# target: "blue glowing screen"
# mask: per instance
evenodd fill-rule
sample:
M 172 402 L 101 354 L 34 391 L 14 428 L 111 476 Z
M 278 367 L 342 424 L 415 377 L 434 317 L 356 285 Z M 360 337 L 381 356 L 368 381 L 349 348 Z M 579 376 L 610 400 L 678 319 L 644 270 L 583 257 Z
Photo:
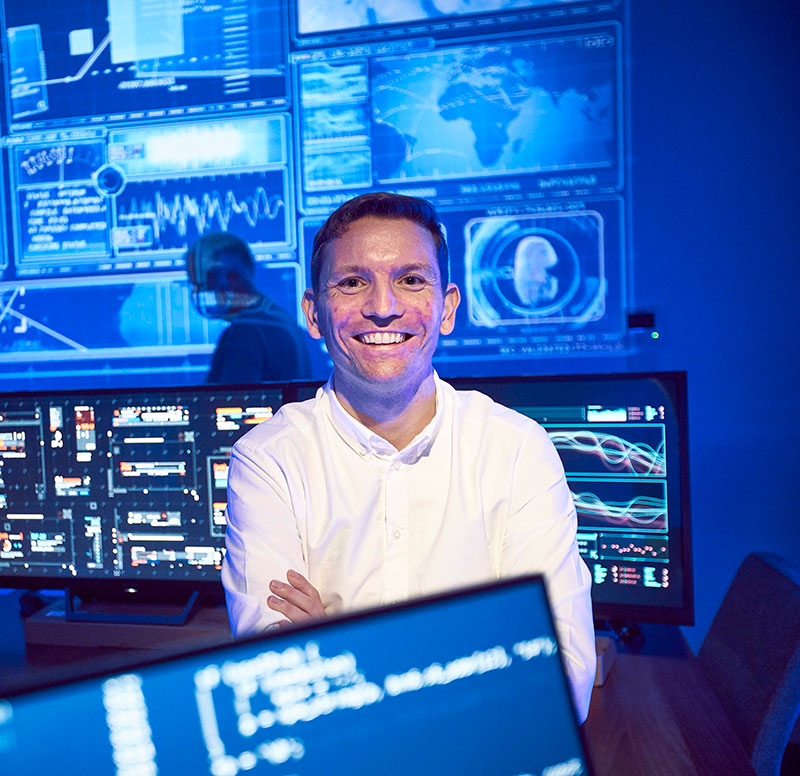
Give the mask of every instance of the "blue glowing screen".
M 0 764 L 7 773 L 83 773 L 88 760 L 94 773 L 227 774 L 376 774 L 591 774 L 582 746 L 541 579 L 529 579 L 491 589 L 400 607 L 285 634 L 225 646 L 204 652 L 0 699 Z
M 258 262 L 260 287 L 302 327 L 301 294 L 307 284 L 311 239 L 328 214 L 345 199 L 375 189 L 427 197 L 440 212 L 451 250 L 452 279 L 463 291 L 454 333 L 442 340 L 435 362 L 442 375 L 545 372 L 547 358 L 622 354 L 626 349 L 628 198 L 624 77 L 626 8 L 623 2 L 520 0 L 365 2 L 306 0 L 158 0 L 47 0 L 34 4 L 0 0 L 5 92 L 2 104 L 2 203 L 7 218 L 0 253 L 0 389 L 201 383 L 225 321 L 205 318 L 190 303 L 183 256 L 190 243 L 210 231 L 231 231 L 251 245 Z M 315 378 L 325 378 L 329 363 L 318 342 L 307 337 Z

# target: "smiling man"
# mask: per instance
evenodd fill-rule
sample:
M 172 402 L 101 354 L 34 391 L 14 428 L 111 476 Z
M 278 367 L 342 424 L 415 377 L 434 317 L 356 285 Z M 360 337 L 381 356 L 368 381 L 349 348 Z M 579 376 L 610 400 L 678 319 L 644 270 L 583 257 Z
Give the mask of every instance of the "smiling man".
M 378 605 L 506 576 L 532 572 L 544 573 L 579 714 L 585 719 L 595 668 L 589 573 L 577 551 L 575 512 L 559 458 L 541 426 L 475 392 L 457 392 L 435 374 L 431 361 L 440 336 L 451 333 L 460 299 L 458 288 L 449 282 L 447 246 L 434 208 L 422 199 L 375 192 L 347 202 L 332 214 L 315 238 L 311 264 L 312 288 L 304 292 L 303 307 L 311 336 L 324 339 L 334 365 L 333 376 L 312 400 L 283 406 L 275 417 L 251 430 L 234 446 L 229 473 L 227 548 L 223 576 L 232 628 L 237 636 L 354 608 Z

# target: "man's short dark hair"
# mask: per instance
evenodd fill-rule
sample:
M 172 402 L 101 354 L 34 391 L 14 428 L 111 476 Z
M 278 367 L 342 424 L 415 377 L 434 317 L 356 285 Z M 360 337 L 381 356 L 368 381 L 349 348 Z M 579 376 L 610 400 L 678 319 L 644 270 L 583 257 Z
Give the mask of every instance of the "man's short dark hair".
M 436 251 L 436 256 L 443 289 L 447 286 L 449 279 L 449 255 L 447 245 L 437 213 L 433 205 L 424 199 L 385 192 L 371 192 L 356 197 L 346 202 L 331 214 L 314 238 L 311 262 L 311 282 L 314 293 L 318 293 L 325 248 L 332 241 L 342 236 L 353 222 L 368 216 L 387 218 L 406 219 L 426 229 L 431 235 Z

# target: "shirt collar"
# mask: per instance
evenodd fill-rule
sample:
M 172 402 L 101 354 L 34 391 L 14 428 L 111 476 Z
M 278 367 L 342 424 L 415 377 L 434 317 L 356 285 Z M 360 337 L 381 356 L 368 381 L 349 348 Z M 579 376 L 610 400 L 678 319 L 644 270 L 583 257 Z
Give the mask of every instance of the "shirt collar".
M 412 463 L 425 455 L 430 449 L 442 424 L 448 402 L 449 395 L 437 373 L 434 373 L 436 408 L 434 417 L 404 449 L 399 451 L 389 442 L 373 432 L 346 411 L 339 400 L 333 388 L 333 376 L 318 394 L 318 399 L 326 416 L 337 433 L 346 444 L 366 459 L 375 458 L 391 461 L 398 460 L 404 463 Z

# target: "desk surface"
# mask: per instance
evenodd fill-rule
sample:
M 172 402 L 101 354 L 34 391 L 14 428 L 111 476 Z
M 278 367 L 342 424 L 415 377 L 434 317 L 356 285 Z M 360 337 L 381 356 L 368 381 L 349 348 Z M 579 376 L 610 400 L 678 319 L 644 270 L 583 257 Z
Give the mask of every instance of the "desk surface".
M 754 776 L 754 770 L 727 717 L 695 657 L 690 654 L 674 656 L 623 653 L 618 655 L 605 684 L 594 689 L 588 718 L 583 729 L 597 776 L 643 775 L 660 776 Z

